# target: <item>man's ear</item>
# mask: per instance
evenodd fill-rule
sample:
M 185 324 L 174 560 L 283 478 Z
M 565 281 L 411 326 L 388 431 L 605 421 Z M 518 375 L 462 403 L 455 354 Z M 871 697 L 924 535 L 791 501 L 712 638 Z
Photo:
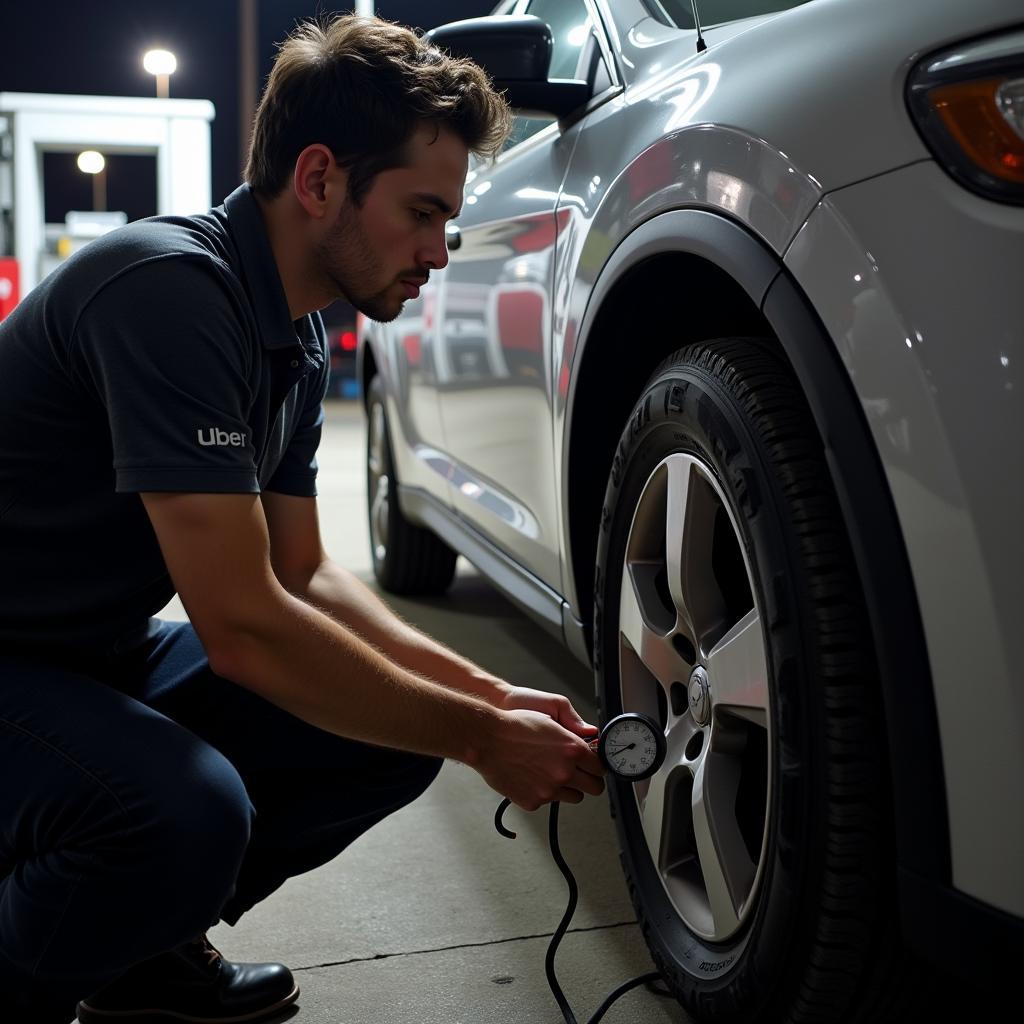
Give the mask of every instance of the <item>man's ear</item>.
M 330 149 L 322 144 L 313 144 L 303 149 L 296 160 L 293 177 L 293 191 L 298 201 L 308 215 L 318 220 L 327 217 L 334 218 L 347 193 L 347 172 L 337 164 Z

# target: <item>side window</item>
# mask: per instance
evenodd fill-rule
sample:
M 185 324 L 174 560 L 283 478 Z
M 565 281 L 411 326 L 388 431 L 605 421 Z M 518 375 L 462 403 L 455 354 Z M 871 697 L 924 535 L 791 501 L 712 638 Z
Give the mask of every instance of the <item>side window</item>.
M 576 78 L 580 58 L 592 26 L 591 18 L 583 0 L 531 0 L 526 9 L 525 13 L 539 18 L 547 23 L 551 29 L 554 44 L 549 78 Z
M 556 120 L 553 116 L 527 115 L 514 115 L 512 130 L 504 146 L 502 151 L 509 149 L 531 137 Z
M 547 22 L 552 31 L 553 49 L 549 78 L 577 78 L 581 58 L 592 28 L 590 15 L 583 0 L 531 0 L 523 13 L 536 16 Z M 513 129 L 504 149 L 508 149 L 532 136 L 554 121 L 555 117 L 545 117 L 517 115 L 514 119 Z

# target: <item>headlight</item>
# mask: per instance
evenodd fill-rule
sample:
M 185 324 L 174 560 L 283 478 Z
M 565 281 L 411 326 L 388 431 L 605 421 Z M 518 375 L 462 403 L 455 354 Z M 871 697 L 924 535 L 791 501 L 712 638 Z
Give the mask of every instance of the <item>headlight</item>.
M 908 79 L 907 102 L 927 146 L 948 172 L 970 189 L 996 200 L 1024 205 L 1024 30 L 965 44 L 929 56 L 917 64 Z

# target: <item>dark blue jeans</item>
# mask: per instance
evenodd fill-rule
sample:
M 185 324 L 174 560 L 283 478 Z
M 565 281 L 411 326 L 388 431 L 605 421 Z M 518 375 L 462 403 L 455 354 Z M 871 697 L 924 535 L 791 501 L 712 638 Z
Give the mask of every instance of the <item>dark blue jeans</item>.
M 364 831 L 423 792 L 438 773 L 441 761 L 346 740 L 307 724 L 248 691 L 213 674 L 191 625 L 159 622 L 147 643 L 127 654 L 75 660 L 0 654 L 0 995 L 0 1017 L 15 1005 L 14 1020 L 47 1019 L 48 1007 L 60 1014 L 137 962 L 185 942 L 221 919 L 231 924 L 290 877 L 328 862 Z

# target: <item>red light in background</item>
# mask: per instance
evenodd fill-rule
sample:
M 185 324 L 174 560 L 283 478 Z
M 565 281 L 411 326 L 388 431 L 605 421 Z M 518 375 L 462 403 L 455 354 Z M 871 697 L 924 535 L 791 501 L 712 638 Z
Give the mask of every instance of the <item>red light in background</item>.
M 19 301 L 19 269 L 17 261 L 12 258 L 0 257 L 0 321 L 12 311 Z
M 357 337 L 355 331 L 344 331 L 340 333 L 338 338 L 341 349 L 345 351 L 355 351 L 357 347 Z
M 422 348 L 420 334 L 408 334 L 402 340 L 402 346 L 406 354 L 407 359 L 410 366 L 420 366 L 422 357 Z

